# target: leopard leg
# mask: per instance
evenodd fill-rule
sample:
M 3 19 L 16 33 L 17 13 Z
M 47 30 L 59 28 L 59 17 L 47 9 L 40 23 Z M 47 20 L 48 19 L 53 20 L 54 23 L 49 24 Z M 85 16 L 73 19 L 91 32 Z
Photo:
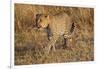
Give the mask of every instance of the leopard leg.
M 55 44 L 59 37 L 58 35 L 55 35 L 53 36 L 52 37 L 48 44 L 46 48 L 46 53 L 48 54 L 50 52 L 51 48 L 52 47 L 55 52 Z

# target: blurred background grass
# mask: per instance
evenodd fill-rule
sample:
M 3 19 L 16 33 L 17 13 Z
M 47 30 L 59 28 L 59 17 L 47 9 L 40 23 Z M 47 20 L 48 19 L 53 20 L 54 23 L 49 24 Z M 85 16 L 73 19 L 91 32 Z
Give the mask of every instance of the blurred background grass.
M 50 6 L 40 5 L 22 4 L 18 4 L 16 3 L 14 8 L 15 16 L 14 14 L 15 20 L 14 24 L 15 26 L 15 59 L 15 65 L 19 65 L 34 64 L 52 63 L 70 62 L 75 61 L 90 61 L 94 60 L 94 9 L 92 8 L 73 7 Z M 50 52 L 50 54 L 46 55 L 43 54 L 43 48 L 47 45 L 48 41 L 47 34 L 45 31 L 39 31 L 35 28 L 36 24 L 36 14 L 54 14 L 60 13 L 64 12 L 68 14 L 68 15 L 72 17 L 72 19 L 75 24 L 75 33 L 74 38 L 76 42 L 74 43 L 75 47 L 71 50 L 62 49 L 63 41 L 63 39 L 61 38 L 57 41 L 56 46 L 58 46 L 56 52 Z

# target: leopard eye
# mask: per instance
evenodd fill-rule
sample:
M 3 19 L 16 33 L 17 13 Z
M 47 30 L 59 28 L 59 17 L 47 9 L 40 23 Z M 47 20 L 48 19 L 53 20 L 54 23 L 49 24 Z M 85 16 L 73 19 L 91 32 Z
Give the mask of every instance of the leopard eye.
M 47 18 L 47 15 L 45 15 L 45 18 Z

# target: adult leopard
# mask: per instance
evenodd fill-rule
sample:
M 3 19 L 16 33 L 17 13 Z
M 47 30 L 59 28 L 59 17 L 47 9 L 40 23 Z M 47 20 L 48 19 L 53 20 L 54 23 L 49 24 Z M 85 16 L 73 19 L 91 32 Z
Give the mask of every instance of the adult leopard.
M 67 44 L 67 47 L 72 46 L 73 42 L 72 41 L 72 35 L 73 37 L 72 33 L 74 28 L 75 27 L 73 21 L 72 23 L 72 18 L 66 13 L 60 13 L 55 15 L 47 14 L 38 14 L 36 15 L 37 19 L 36 20 L 36 24 L 39 29 L 47 29 L 48 30 L 47 34 L 48 33 L 49 42 L 45 49 L 47 53 L 49 53 L 51 49 L 52 48 L 55 52 L 55 44 L 59 38 L 59 37 L 63 36 L 65 40 L 65 44 Z

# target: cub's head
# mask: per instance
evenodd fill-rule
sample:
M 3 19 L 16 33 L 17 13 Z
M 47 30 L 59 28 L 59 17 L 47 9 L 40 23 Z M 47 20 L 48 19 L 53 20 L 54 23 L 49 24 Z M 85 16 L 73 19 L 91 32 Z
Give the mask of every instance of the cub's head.
M 47 27 L 49 23 L 49 15 L 43 14 L 37 14 L 36 16 L 37 20 L 36 18 L 36 24 L 38 28 L 47 28 Z

